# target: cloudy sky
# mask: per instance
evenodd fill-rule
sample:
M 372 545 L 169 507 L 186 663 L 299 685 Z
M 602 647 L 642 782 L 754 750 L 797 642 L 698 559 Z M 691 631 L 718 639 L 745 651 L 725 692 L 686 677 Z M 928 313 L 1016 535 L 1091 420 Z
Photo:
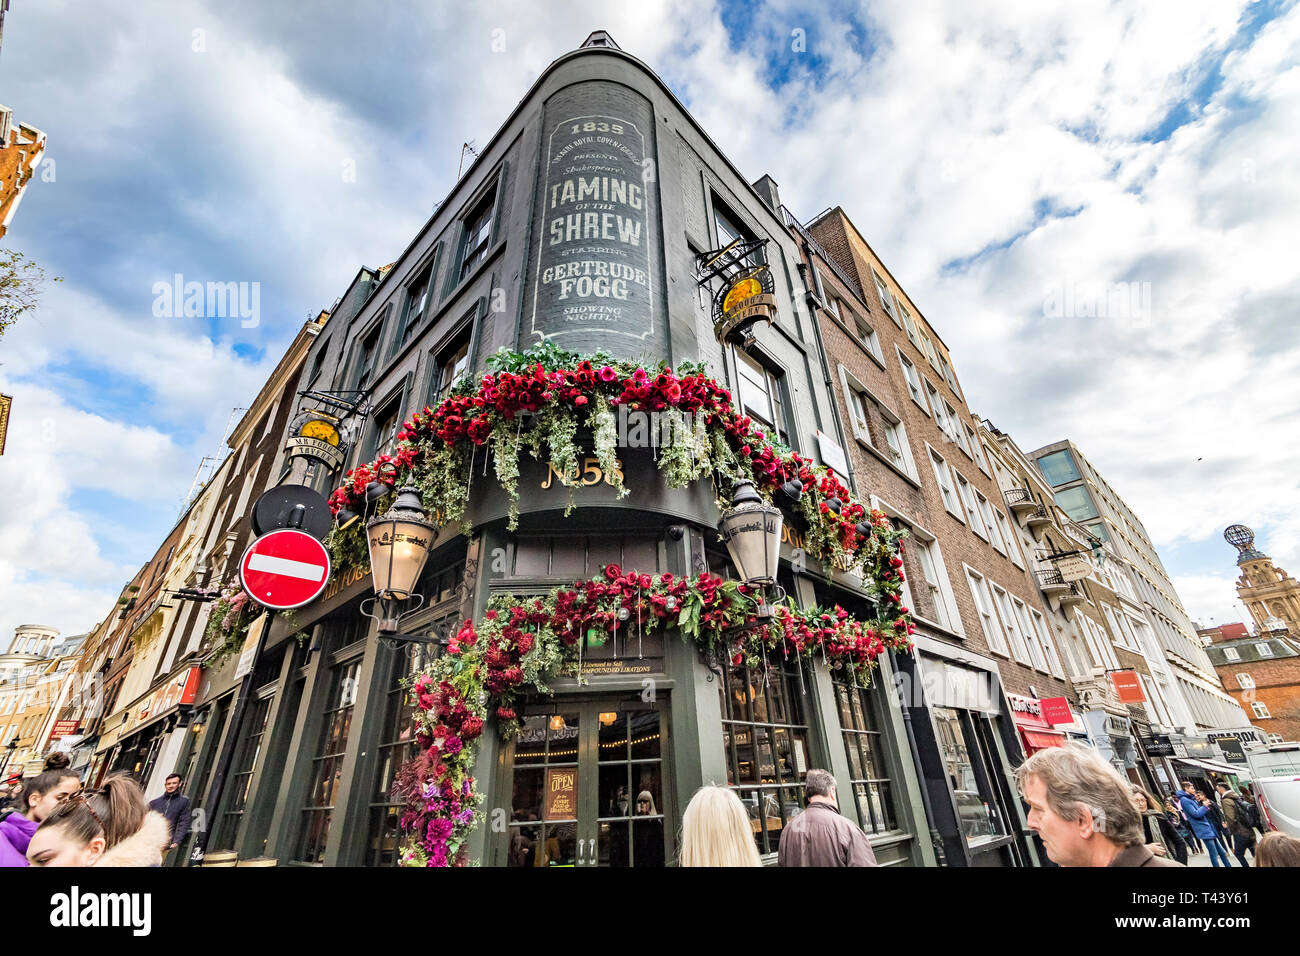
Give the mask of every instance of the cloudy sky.
M 1029 448 L 1071 436 L 1145 522 L 1194 619 L 1241 620 L 1224 526 L 1245 521 L 1280 564 L 1300 574 L 1300 260 L 1293 254 L 1300 220 L 1300 11 L 1293 3 L 1176 0 L 1172 2 L 829 3 L 487 3 L 212 0 L 138 0 L 108 16 L 90 0 L 14 0 L 0 53 L 0 101 L 49 135 L 48 159 L 3 243 L 33 256 L 65 282 L 47 287 L 42 309 L 0 340 L 0 390 L 16 396 L 8 446 L 0 464 L 0 636 L 26 621 L 90 629 L 176 521 L 200 460 L 216 451 L 233 407 L 246 405 L 304 319 L 331 305 L 361 264 L 381 266 L 401 250 L 455 180 L 462 141 L 484 143 L 549 62 L 599 28 L 653 67 L 747 176 L 773 175 L 788 206 L 803 218 L 842 204 L 949 346 L 972 408 Z M 260 321 L 155 316 L 155 282 L 259 282 Z M 1105 294 L 1118 282 L 1136 290 L 1134 309 Z

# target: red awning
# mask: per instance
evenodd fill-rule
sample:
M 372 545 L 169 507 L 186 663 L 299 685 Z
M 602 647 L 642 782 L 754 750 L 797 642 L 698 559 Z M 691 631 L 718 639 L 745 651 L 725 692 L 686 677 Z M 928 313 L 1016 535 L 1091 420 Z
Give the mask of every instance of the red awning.
M 1037 750 L 1052 747 L 1062 747 L 1065 742 L 1065 735 L 1060 733 L 1030 730 L 1022 728 L 1021 732 L 1028 747 Z

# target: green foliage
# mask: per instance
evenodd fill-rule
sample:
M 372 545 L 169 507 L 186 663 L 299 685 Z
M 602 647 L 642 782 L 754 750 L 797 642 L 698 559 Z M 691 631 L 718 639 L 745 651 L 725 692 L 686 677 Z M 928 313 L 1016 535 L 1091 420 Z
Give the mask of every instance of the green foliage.
M 26 313 L 37 308 L 46 274 L 44 268 L 22 253 L 7 249 L 0 249 L 0 337 Z M 56 277 L 51 281 L 62 282 L 62 277 Z

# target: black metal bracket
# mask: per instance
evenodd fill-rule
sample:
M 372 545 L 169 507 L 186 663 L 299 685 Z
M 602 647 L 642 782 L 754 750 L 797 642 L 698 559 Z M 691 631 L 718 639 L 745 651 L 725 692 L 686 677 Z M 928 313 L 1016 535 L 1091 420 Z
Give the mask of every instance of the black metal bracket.
M 743 266 L 745 258 L 754 252 L 765 247 L 767 239 L 747 240 L 737 238 L 721 249 L 707 251 L 696 256 L 696 274 L 697 284 L 702 286 L 723 275 L 727 275 Z

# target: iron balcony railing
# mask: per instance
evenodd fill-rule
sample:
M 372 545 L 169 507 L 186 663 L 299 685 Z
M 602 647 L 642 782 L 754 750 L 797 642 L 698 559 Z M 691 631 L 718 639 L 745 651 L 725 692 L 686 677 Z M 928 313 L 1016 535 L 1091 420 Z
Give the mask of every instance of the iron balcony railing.
M 1004 492 L 1004 497 L 1008 505 L 1027 504 L 1032 504 L 1035 500 L 1031 491 L 1027 489 L 1012 489 Z

